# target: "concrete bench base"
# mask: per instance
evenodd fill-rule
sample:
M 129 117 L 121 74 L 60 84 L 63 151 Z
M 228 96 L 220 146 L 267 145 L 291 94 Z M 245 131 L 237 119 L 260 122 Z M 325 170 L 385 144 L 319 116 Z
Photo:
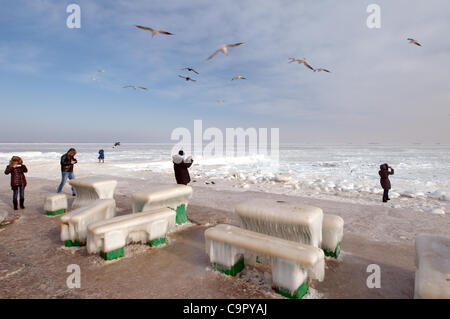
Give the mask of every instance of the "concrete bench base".
M 108 252 L 101 252 L 100 255 L 103 259 L 108 260 L 112 260 L 120 258 L 124 256 L 124 248 L 118 248 L 118 249 Z
M 340 249 L 341 243 L 339 242 L 336 247 L 334 251 L 330 251 L 325 249 L 323 249 L 325 256 L 329 257 L 338 258 L 340 254 Z
M 227 275 L 234 276 L 238 274 L 240 272 L 245 268 L 244 259 L 245 258 L 241 258 L 238 262 L 231 267 L 227 267 L 217 263 L 212 263 L 212 267 L 217 271 L 218 271 Z
M 65 247 L 82 246 L 84 245 L 77 240 L 71 241 L 73 240 L 65 240 L 64 243 Z
M 279 294 L 290 299 L 302 299 L 307 292 L 309 287 L 307 281 L 305 281 L 293 294 L 287 290 L 286 290 L 282 288 L 279 288 L 275 291 Z
M 49 216 L 53 216 L 62 214 L 66 213 L 67 210 L 65 209 L 59 209 L 61 210 L 51 211 L 46 211 L 46 215 Z

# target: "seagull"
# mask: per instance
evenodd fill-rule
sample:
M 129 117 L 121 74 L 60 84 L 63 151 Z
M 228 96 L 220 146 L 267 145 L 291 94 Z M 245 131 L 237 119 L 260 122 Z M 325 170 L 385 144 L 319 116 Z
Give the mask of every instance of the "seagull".
M 232 82 L 234 80 L 238 80 L 242 79 L 246 80 L 248 79 L 242 76 L 234 76 L 236 77 L 232 78 Z
M 195 82 L 197 81 L 189 77 L 185 77 L 180 75 L 178 75 L 179 77 L 185 79 L 187 81 L 191 81 Z
M 97 78 L 93 77 L 91 77 L 91 80 L 96 81 L 97 81 Z
M 98 70 L 99 73 L 104 73 L 106 71 L 102 70 Z
M 301 59 L 292 58 L 288 58 L 292 61 L 289 61 L 289 63 L 296 62 L 299 64 L 304 64 L 305 66 L 306 67 L 314 71 L 314 68 L 312 67 L 307 63 L 305 58 Z
M 200 74 L 198 72 L 191 68 L 187 67 L 182 69 L 183 70 L 185 70 L 196 73 L 196 74 Z
M 316 72 L 316 71 L 319 72 L 324 71 L 325 72 L 332 73 L 328 70 L 323 68 L 319 68 L 313 71 Z
M 144 87 L 138 86 L 127 85 L 127 86 L 122 87 L 125 88 L 134 88 L 132 89 L 136 91 L 137 89 L 138 88 L 144 90 L 148 90 L 148 89 Z
M 150 31 L 152 33 L 152 37 L 153 37 L 159 33 L 161 34 L 170 35 L 175 35 L 171 33 L 166 31 L 155 29 L 151 29 L 153 28 L 137 25 L 135 25 L 135 27 L 143 30 Z
M 411 38 L 406 39 L 408 40 L 410 44 L 414 44 L 418 46 L 422 46 L 420 43 L 415 40 Z
M 217 100 L 217 104 L 218 102 L 220 104 L 226 102 L 223 100 Z
M 218 50 L 215 51 L 211 56 L 207 58 L 207 60 L 211 60 L 217 53 L 221 52 L 226 55 L 228 55 L 228 48 L 236 47 L 241 45 L 245 43 L 234 43 L 236 44 L 231 44 L 221 45 Z

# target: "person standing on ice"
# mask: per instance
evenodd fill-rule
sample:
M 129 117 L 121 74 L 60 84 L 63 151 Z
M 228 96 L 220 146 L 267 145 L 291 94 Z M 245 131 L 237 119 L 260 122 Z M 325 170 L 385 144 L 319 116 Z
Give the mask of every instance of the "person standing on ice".
M 24 173 L 28 172 L 27 166 L 23 165 L 23 162 L 21 158 L 17 156 L 13 156 L 10 161 L 9 165 L 6 168 L 5 173 L 6 175 L 11 174 L 11 187 L 13 191 L 13 202 L 14 210 L 18 210 L 18 196 L 20 192 L 20 208 L 24 210 L 24 192 L 27 182 Z
M 192 165 L 193 161 L 192 156 L 190 156 L 185 159 L 185 155 L 183 149 L 178 152 L 179 153 L 172 156 L 173 161 L 174 165 L 175 179 L 176 177 L 177 184 L 181 184 L 186 185 L 190 182 L 190 176 L 188 170 L 188 168 Z
M 388 202 L 386 201 L 390 200 L 389 195 L 389 191 L 391 188 L 391 184 L 389 179 L 389 175 L 393 175 L 394 171 L 392 167 L 388 166 L 389 165 L 385 163 L 385 164 L 380 165 L 380 169 L 379 173 L 380 177 L 380 183 L 384 191 L 382 201 L 384 202 Z
M 57 190 L 57 194 L 61 192 L 67 180 L 68 177 L 70 181 L 71 180 L 75 178 L 75 177 L 73 173 L 73 167 L 77 162 L 77 160 L 73 157 L 75 156 L 77 152 L 74 148 L 70 148 L 67 153 L 62 156 L 60 161 L 62 177 L 61 182 Z M 76 196 L 76 194 L 74 189 L 72 186 L 72 196 Z
M 104 150 L 101 148 L 100 147 L 98 154 L 99 152 L 99 156 L 98 158 L 100 164 L 100 162 L 104 163 Z

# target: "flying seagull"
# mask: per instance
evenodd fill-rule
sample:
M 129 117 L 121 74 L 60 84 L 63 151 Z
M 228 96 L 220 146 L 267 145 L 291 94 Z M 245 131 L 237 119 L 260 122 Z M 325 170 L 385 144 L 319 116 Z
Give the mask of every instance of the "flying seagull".
M 185 77 L 180 75 L 178 75 L 179 77 L 185 79 L 187 81 L 191 81 L 195 82 L 197 81 L 189 77 Z
M 138 86 L 127 85 L 127 86 L 122 87 L 125 88 L 134 88 L 132 89 L 136 91 L 137 89 L 138 88 L 144 90 L 148 90 L 148 89 L 144 87 Z
M 99 73 L 104 73 L 106 71 L 102 70 L 98 70 Z
M 316 72 L 316 71 L 319 72 L 323 71 L 328 73 L 332 73 L 328 70 L 323 68 L 319 68 L 313 71 Z
M 97 81 L 97 78 L 93 77 L 91 77 L 91 80 L 96 81 Z
M 159 33 L 161 34 L 170 35 L 175 35 L 171 33 L 166 31 L 155 29 L 148 27 L 137 25 L 135 25 L 135 27 L 143 30 L 150 31 L 152 33 L 152 37 L 153 37 Z
M 220 104 L 226 102 L 223 100 L 217 100 L 217 104 L 218 102 Z
M 245 43 L 236 43 L 234 44 L 228 44 L 220 46 L 218 50 L 215 51 L 211 56 L 207 58 L 207 60 L 211 60 L 217 53 L 221 52 L 226 55 L 228 55 L 228 48 L 236 47 L 241 45 Z
M 296 62 L 299 64 L 304 64 L 305 66 L 306 67 L 314 71 L 314 68 L 312 67 L 307 63 L 305 58 L 301 59 L 292 58 L 288 58 L 290 59 L 289 63 Z
M 418 46 L 422 46 L 420 43 L 415 40 L 411 38 L 406 39 L 408 40 L 410 44 L 414 44 Z
M 244 80 L 248 79 L 242 76 L 236 76 L 232 78 L 232 81 L 235 80 L 245 79 Z
M 182 69 L 183 70 L 185 70 L 196 73 L 196 74 L 200 74 L 192 68 L 187 67 Z

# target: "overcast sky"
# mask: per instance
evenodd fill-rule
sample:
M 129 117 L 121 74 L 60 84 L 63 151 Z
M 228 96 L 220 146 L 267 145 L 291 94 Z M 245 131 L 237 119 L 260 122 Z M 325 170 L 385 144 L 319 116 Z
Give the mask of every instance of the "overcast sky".
M 179 0 L 114 1 L 2 0 L 0 14 L 0 142 L 106 142 L 118 140 L 133 142 L 169 142 L 172 129 L 179 127 L 192 128 L 194 119 L 202 119 L 204 127 L 280 128 L 281 142 L 397 142 L 450 143 L 450 36 L 450 0 L 333 1 Z M 72 2 L 81 6 L 81 29 L 68 29 L 66 8 Z M 368 5 L 373 3 L 381 6 L 381 29 L 369 29 L 366 24 Z M 287 63 L 289 57 L 306 58 L 313 67 L 325 67 L 333 73 L 313 72 L 301 65 Z M 210 61 L 205 61 L 222 43 L 246 42 L 243 46 L 230 49 L 228 57 L 220 53 Z M 153 39 L 150 33 L 135 28 L 134 23 L 173 32 L 174 36 L 157 35 Z M 149 91 L 135 91 L 121 87 L 128 84 L 145 86 Z M 186 82 L 179 78 L 179 74 L 192 76 L 197 82 Z M 408 36 L 416 39 L 424 45 L 420 47 L 409 44 Z M 180 70 L 187 65 L 196 69 L 199 75 Z M 248 80 L 230 81 L 236 75 L 246 76 Z M 106 73 L 95 73 L 103 68 Z

